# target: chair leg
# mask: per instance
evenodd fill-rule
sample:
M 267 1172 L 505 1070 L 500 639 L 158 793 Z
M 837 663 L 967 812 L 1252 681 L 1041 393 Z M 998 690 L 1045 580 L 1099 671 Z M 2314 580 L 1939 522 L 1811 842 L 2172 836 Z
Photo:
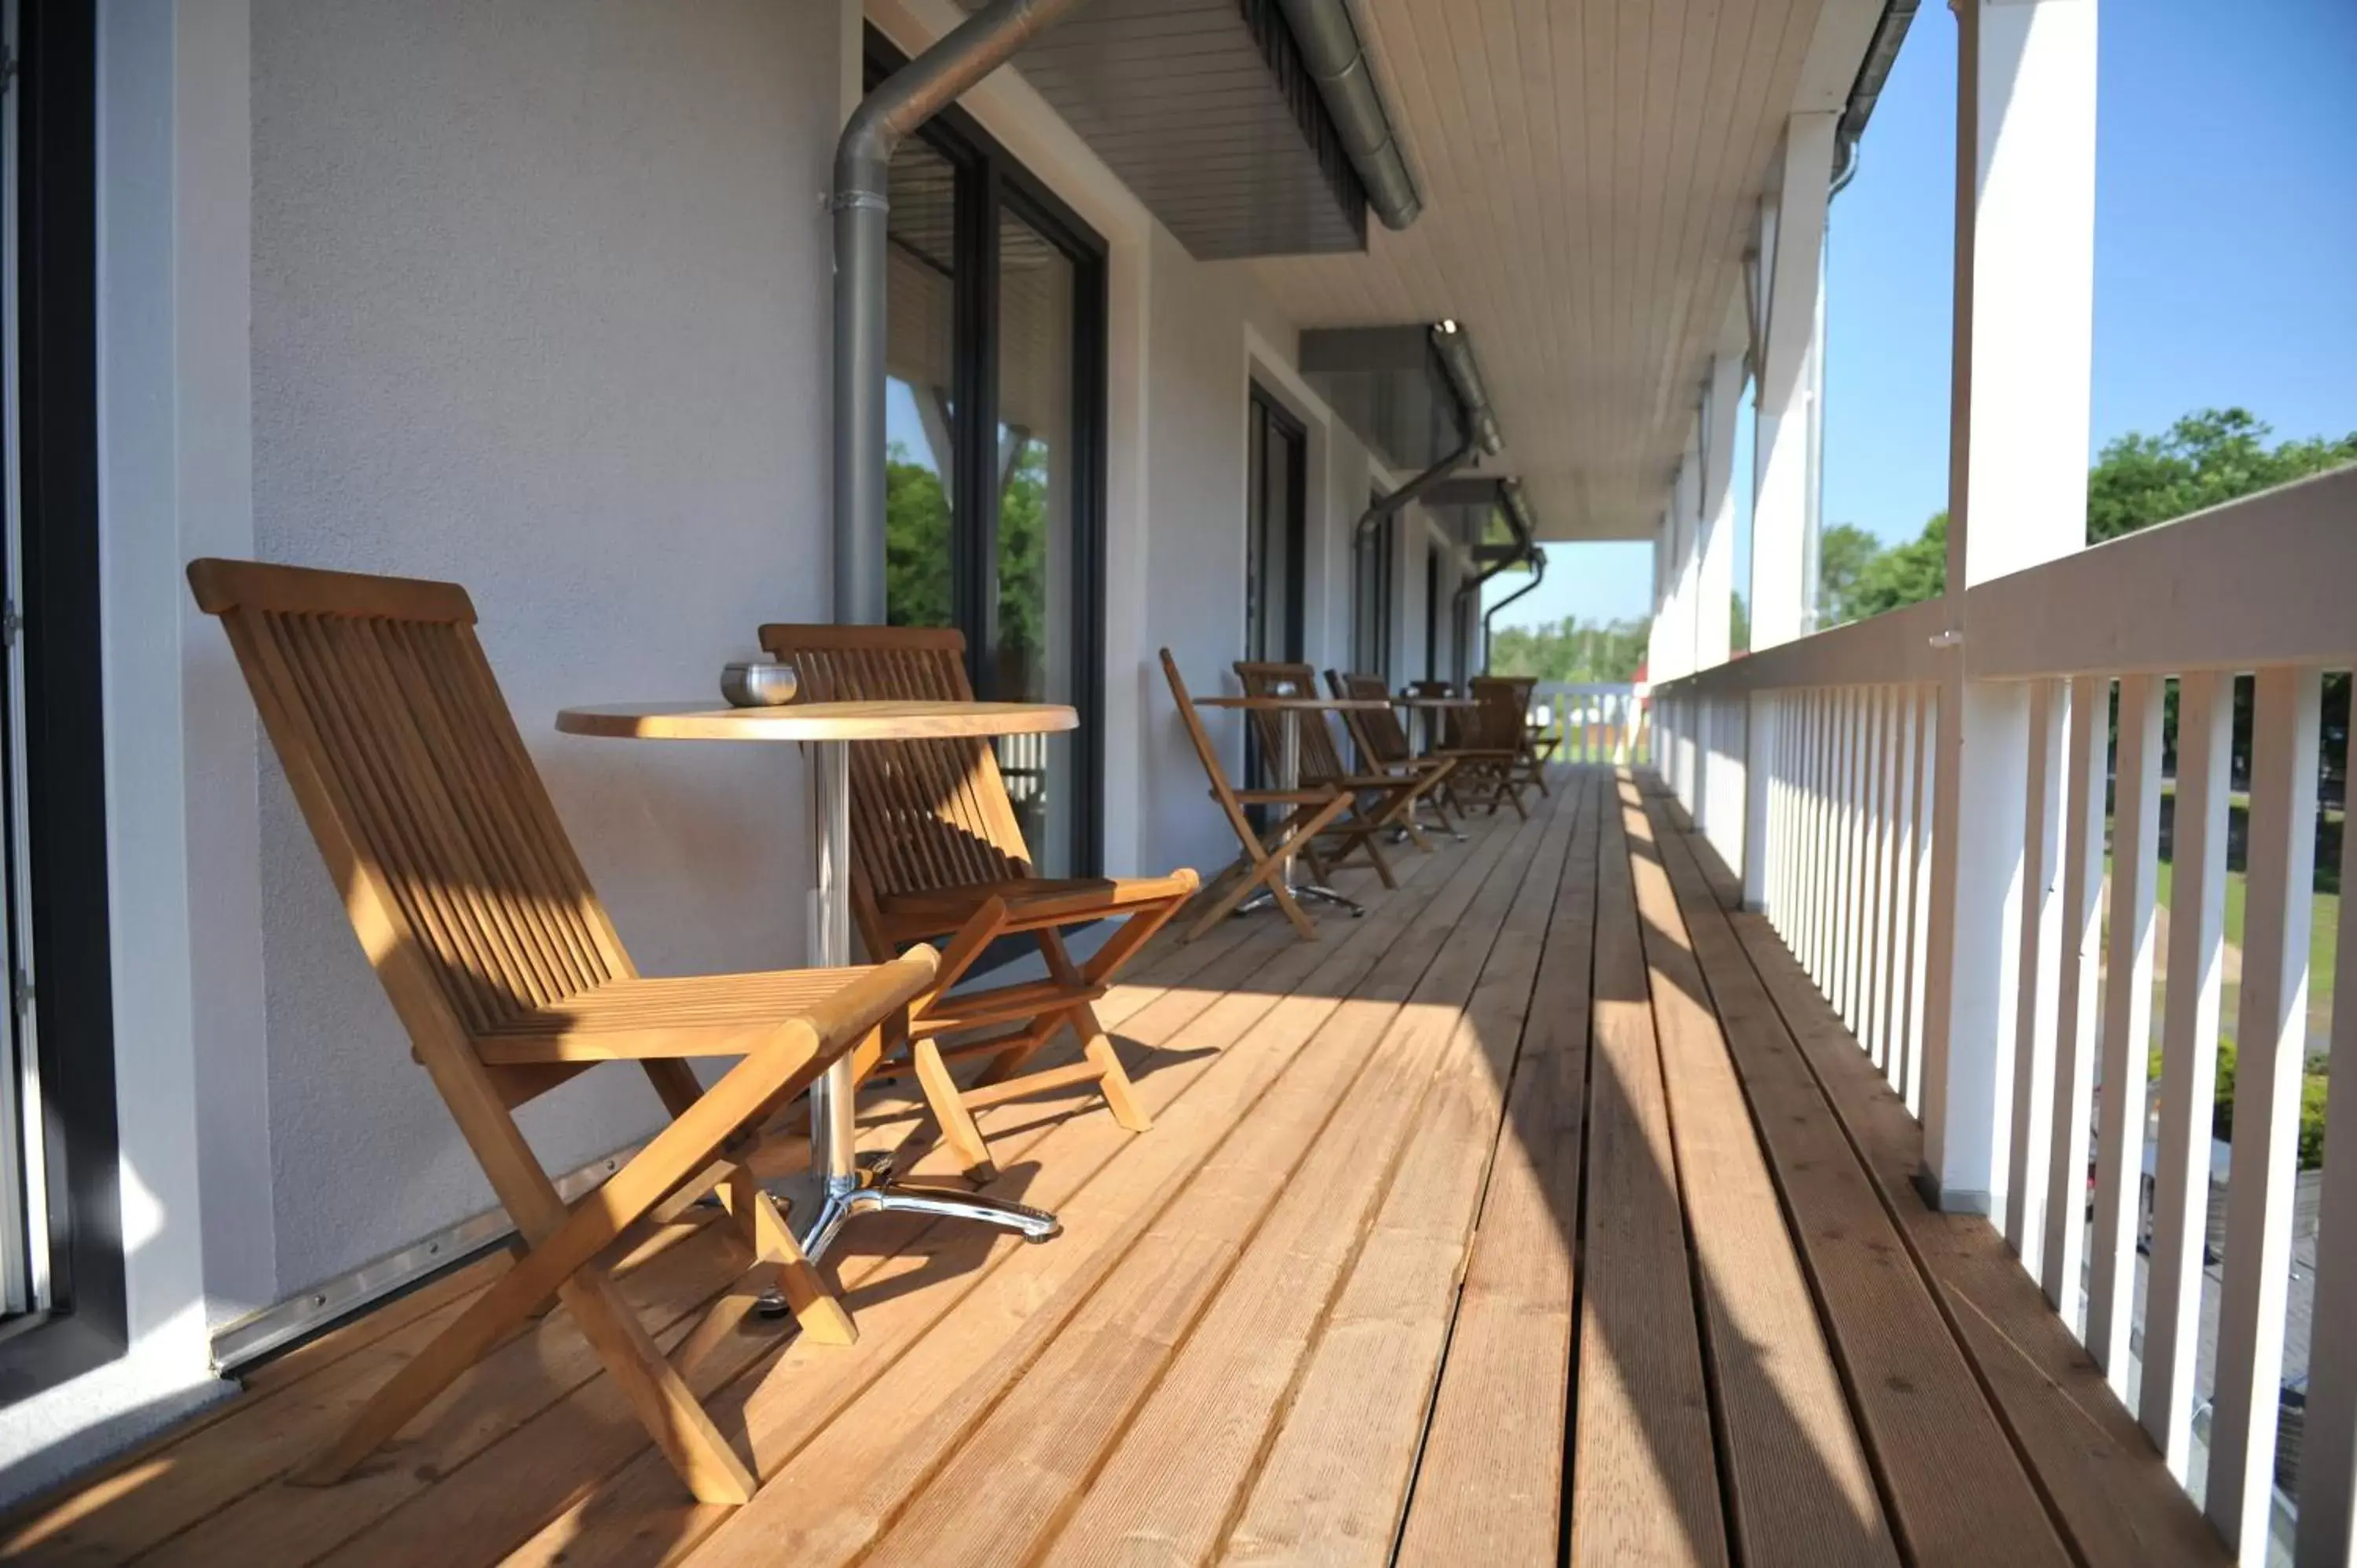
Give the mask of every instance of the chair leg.
M 566 1306 L 645 1427 L 699 1502 L 733 1506 L 749 1501 L 758 1485 L 752 1474 L 718 1431 L 678 1370 L 666 1359 L 609 1277 L 591 1267 L 576 1273 L 559 1290 Z
M 921 1036 L 910 1041 L 910 1051 L 921 1090 L 947 1144 L 971 1178 L 984 1182 L 996 1177 L 987 1145 L 943 1059 L 936 1039 Z
M 749 1171 L 739 1166 L 721 1187 L 723 1198 L 753 1253 L 755 1266 L 717 1300 L 694 1331 L 672 1352 L 671 1364 L 683 1376 L 737 1330 L 771 1287 L 782 1294 L 802 1332 L 815 1343 L 845 1346 L 857 1342 L 856 1328 L 845 1309 L 796 1244 L 774 1199 L 758 1186 Z
M 1397 889 L 1397 880 L 1380 847 L 1378 841 L 1380 835 L 1370 823 L 1370 830 L 1361 835 L 1361 842 L 1380 880 L 1386 889 Z
M 1103 1072 L 1098 1086 L 1117 1123 L 1132 1133 L 1150 1130 L 1153 1120 L 1141 1102 L 1113 1043 L 1090 1005 L 1082 1004 L 1067 1015 L 1083 1043 L 1084 1056 Z

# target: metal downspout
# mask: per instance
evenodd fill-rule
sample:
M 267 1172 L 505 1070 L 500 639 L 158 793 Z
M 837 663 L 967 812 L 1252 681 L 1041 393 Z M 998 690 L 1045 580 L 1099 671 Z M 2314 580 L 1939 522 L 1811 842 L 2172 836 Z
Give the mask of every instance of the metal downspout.
M 1482 671 L 1486 675 L 1491 670 L 1492 641 L 1492 618 L 1501 610 L 1536 589 L 1543 584 L 1548 561 L 1543 549 L 1533 548 L 1529 557 L 1534 568 L 1532 579 L 1528 585 L 1503 598 L 1484 612 L 1482 619 Z
M 886 256 L 890 161 L 904 137 L 1015 54 L 1028 39 L 1079 4 L 1082 0 L 993 0 L 869 92 L 850 115 L 837 146 L 831 206 L 834 222 L 834 613 L 840 624 L 881 624 L 886 618 Z
M 1475 457 L 1478 443 L 1469 435 L 1457 447 L 1403 485 L 1372 502 L 1357 521 L 1353 535 L 1353 553 L 1371 546 L 1376 528 Z
M 1344 0 L 1278 0 L 1286 21 L 1374 212 L 1393 231 L 1405 230 L 1420 212 L 1421 203 L 1374 85 L 1372 65 L 1360 41 Z

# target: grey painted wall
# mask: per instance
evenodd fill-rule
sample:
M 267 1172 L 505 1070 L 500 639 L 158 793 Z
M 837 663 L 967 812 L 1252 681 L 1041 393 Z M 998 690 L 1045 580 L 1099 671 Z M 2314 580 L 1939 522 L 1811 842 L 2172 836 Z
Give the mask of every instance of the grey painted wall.
M 762 619 L 825 614 L 828 247 L 821 206 L 839 105 L 839 7 L 831 0 L 475 4 L 468 0 L 255 0 L 253 19 L 254 537 L 264 559 L 458 579 L 473 591 L 489 654 L 588 867 L 641 969 L 656 974 L 799 962 L 803 863 L 799 763 L 791 751 L 563 740 L 550 727 L 565 703 L 704 693 Z M 274 761 L 264 762 L 260 803 L 276 1295 L 352 1266 L 491 1203 L 350 933 Z M 651 1131 L 659 1109 L 639 1074 L 608 1069 L 529 1106 L 523 1124 L 552 1168 L 573 1166 Z

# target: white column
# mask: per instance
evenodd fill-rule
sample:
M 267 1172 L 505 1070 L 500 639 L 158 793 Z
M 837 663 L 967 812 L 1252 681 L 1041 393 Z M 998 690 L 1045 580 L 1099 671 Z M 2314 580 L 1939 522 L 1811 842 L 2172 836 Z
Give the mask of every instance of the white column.
M 1727 661 L 1730 654 L 1735 519 L 1733 467 L 1735 432 L 1746 375 L 1740 353 L 1724 353 L 1715 358 L 1702 406 L 1700 442 L 1698 606 L 1695 641 L 1696 669 L 1708 669 Z
M 1696 669 L 1711 669 L 1727 662 L 1731 653 L 1731 607 L 1735 532 L 1732 474 L 1735 427 L 1745 380 L 1745 367 L 1738 349 L 1716 355 L 1700 405 L 1696 452 L 1698 522 L 1696 611 L 1694 645 Z M 1738 742 L 1742 727 L 1724 701 L 1715 703 L 1695 811 L 1696 822 L 1732 865 L 1739 865 L 1745 803 L 1745 758 Z
M 1672 486 L 1671 507 L 1684 547 L 1679 577 L 1680 612 L 1675 630 L 1684 673 L 1690 674 L 1704 667 L 1698 654 L 1702 624 L 1706 619 L 1701 578 L 1706 542 L 1701 502 L 1702 482 L 1697 435 L 1691 432 Z M 1702 782 L 1706 765 L 1706 708 L 1700 697 L 1687 700 L 1677 784 L 1679 800 L 1691 815 L 1698 815 L 1703 806 Z
M 1836 113 L 1813 112 L 1790 116 L 1775 199 L 1763 206 L 1759 227 L 1753 290 L 1758 380 L 1753 485 L 1751 645 L 1755 651 L 1799 638 L 1804 626 L 1804 556 L 1810 489 L 1812 360 L 1816 351 L 1817 297 Z
M 1956 201 L 1948 590 L 1950 645 L 1943 650 L 1935 770 L 1936 809 L 1926 982 L 1923 1190 L 1939 1207 L 1986 1212 L 2002 1201 L 2008 1122 L 1999 1110 L 2011 1079 L 2019 966 L 2030 704 L 2026 685 L 1965 681 L 1964 594 L 1971 586 L 2083 548 L 2089 419 L 2096 59 L 2096 0 L 1959 0 Z

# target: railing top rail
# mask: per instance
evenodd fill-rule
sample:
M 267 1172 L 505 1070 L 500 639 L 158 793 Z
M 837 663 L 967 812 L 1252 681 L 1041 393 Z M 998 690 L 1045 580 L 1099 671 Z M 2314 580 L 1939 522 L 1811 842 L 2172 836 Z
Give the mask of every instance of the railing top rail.
M 2357 656 L 2357 467 L 2288 485 L 2144 531 L 1975 586 L 1964 596 L 1959 628 L 1951 599 L 1935 599 L 1815 634 L 1657 687 L 1662 693 L 1729 693 L 1794 687 L 1909 683 L 1936 680 L 1936 653 L 1947 639 L 1961 638 L 1968 679 L 2004 681 L 2071 676 L 2351 664 Z
M 1967 673 L 1974 679 L 2004 680 L 2093 673 L 2176 673 L 2190 670 L 2248 670 L 2284 665 L 2344 665 L 2357 658 L 2357 467 L 2288 485 L 2104 543 L 1970 590 L 1965 613 Z

